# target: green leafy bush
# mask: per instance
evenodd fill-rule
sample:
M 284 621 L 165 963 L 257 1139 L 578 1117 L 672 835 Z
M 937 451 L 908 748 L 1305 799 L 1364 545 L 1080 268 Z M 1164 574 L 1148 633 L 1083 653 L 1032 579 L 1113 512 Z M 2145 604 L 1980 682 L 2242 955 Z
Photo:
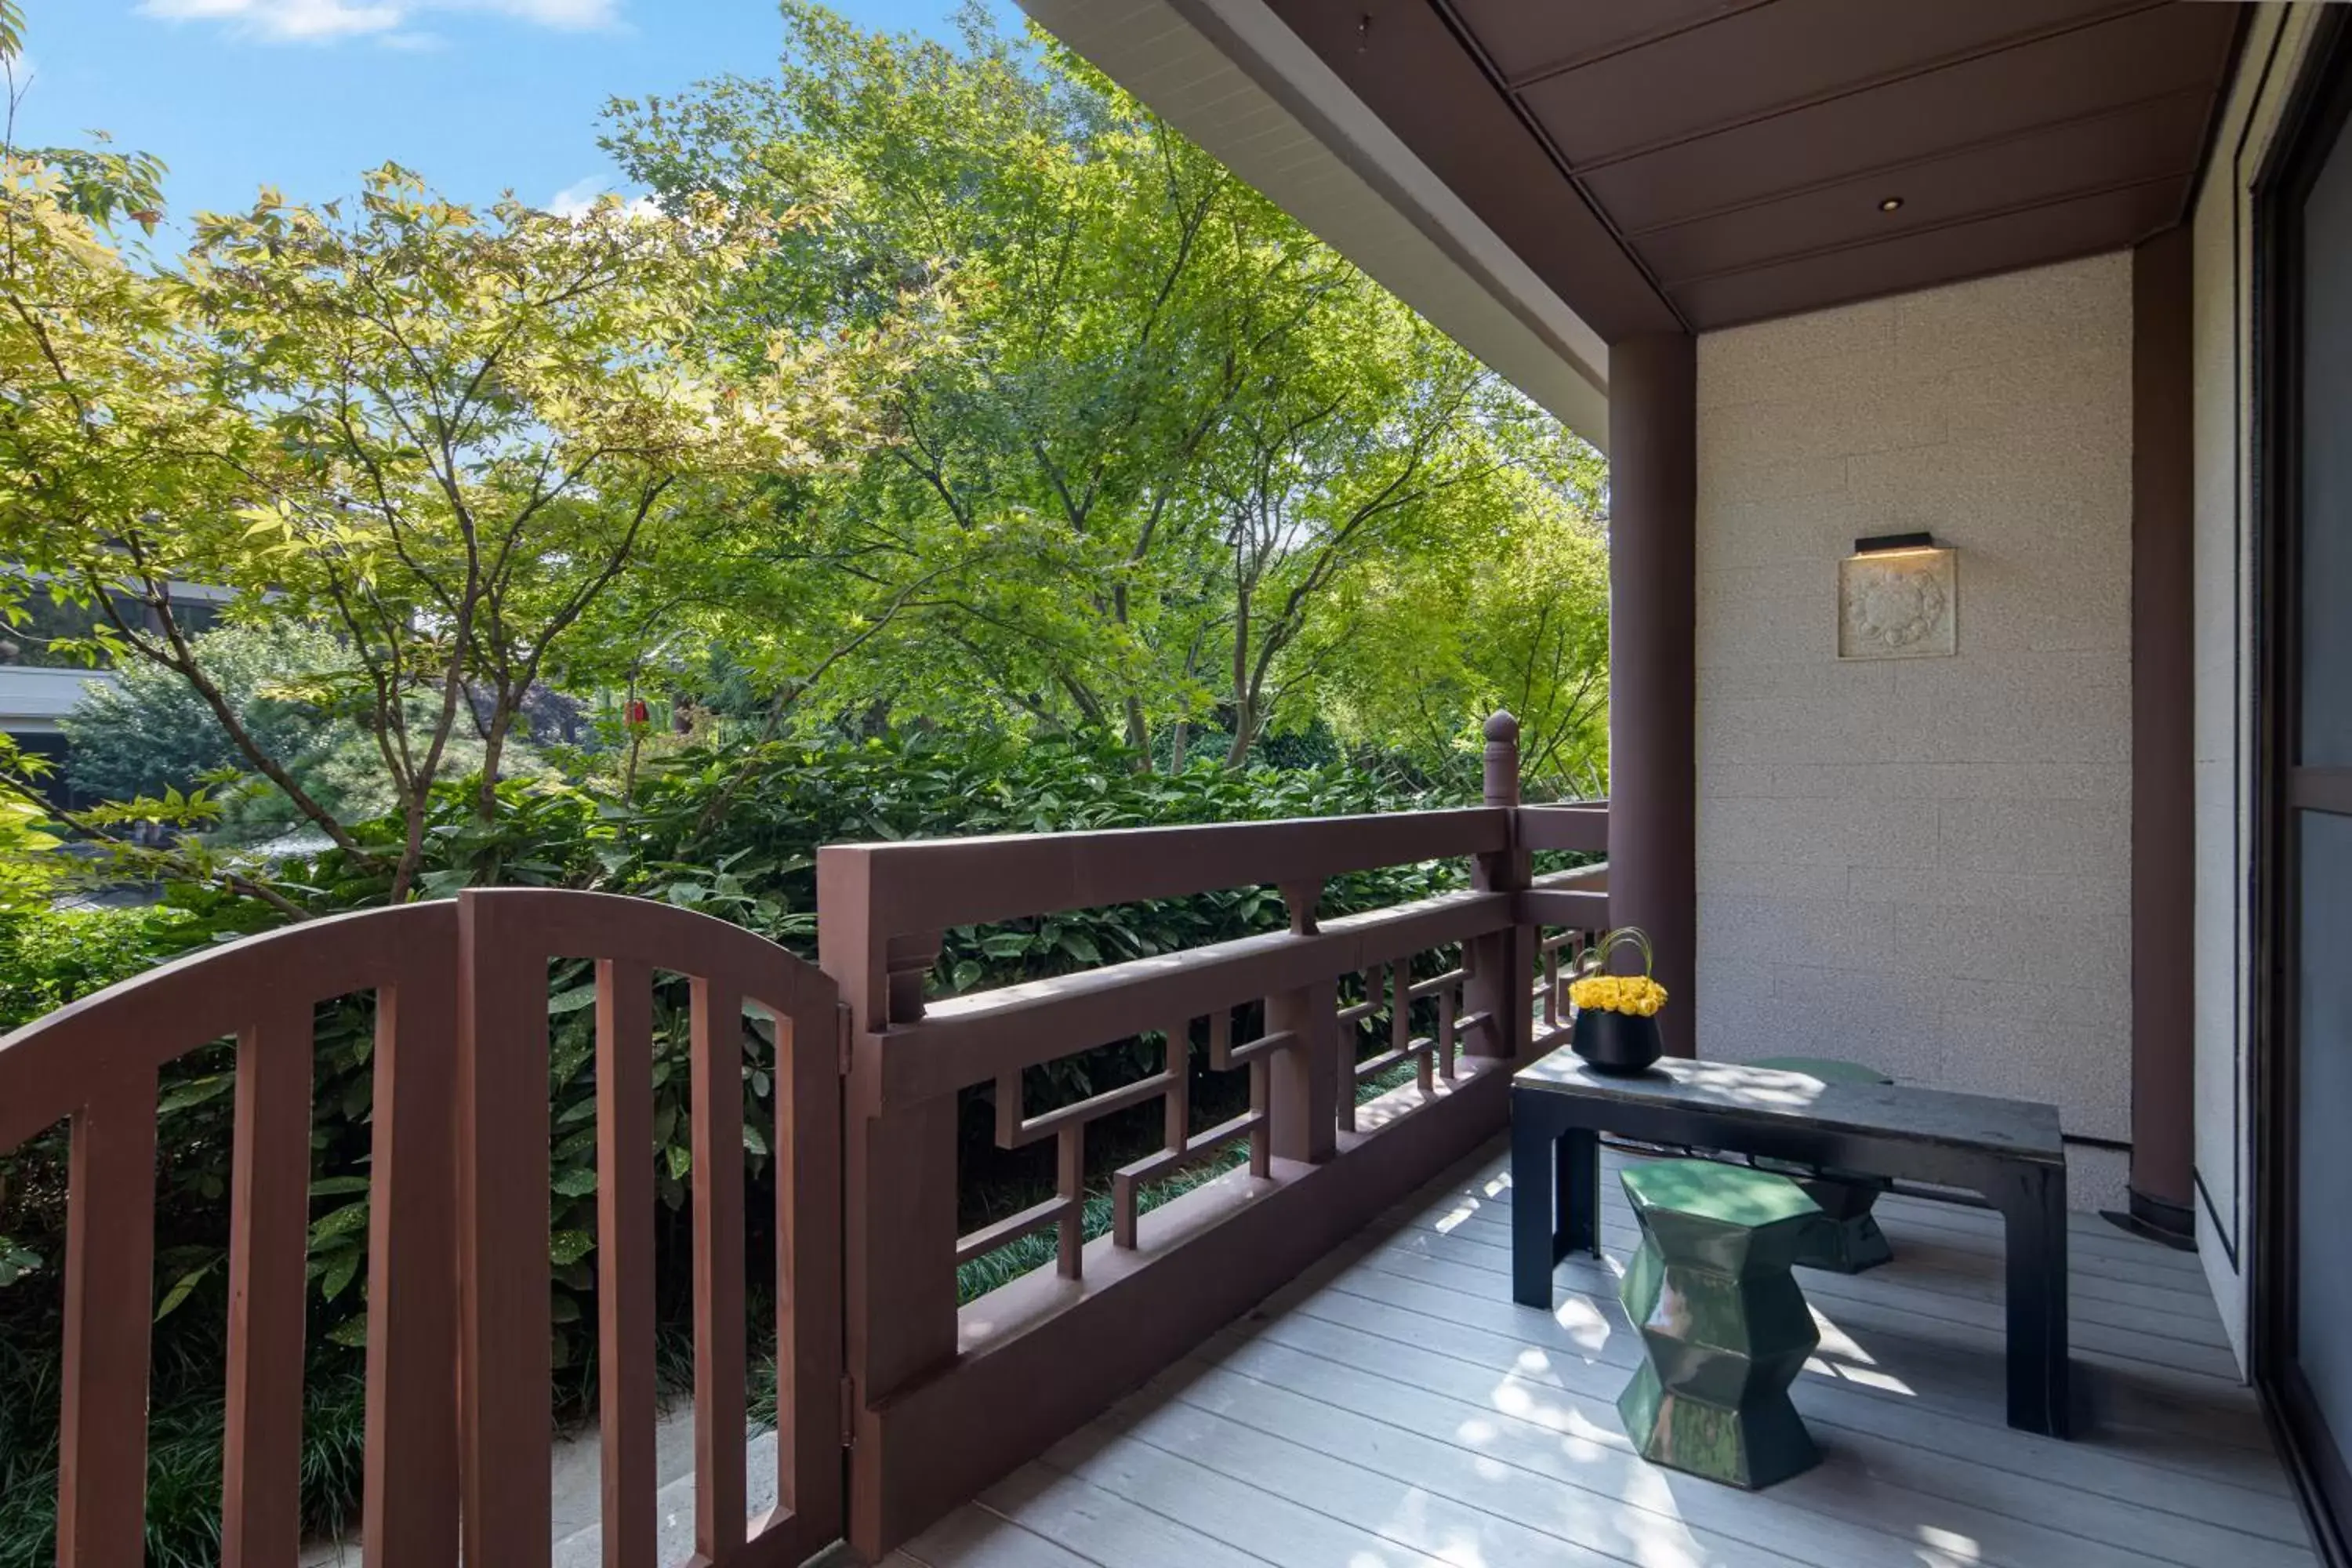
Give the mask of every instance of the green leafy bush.
M 0 915 L 0 1031 L 14 1029 L 79 997 L 139 973 L 190 947 L 196 919 L 189 910 L 168 907 L 53 909 L 43 907 Z

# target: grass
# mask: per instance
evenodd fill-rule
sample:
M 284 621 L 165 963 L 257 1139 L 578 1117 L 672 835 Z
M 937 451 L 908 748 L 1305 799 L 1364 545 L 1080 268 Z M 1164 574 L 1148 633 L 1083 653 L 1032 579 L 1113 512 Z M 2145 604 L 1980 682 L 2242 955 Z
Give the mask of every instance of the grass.
M 191 1325 L 159 1340 L 151 1384 L 146 1547 L 148 1568 L 210 1568 L 221 1561 L 220 1513 L 225 1394 L 221 1371 L 226 1354 L 221 1329 L 205 1330 Z M 47 1568 L 55 1559 L 58 1349 L 53 1337 L 10 1335 L 0 1358 L 0 1568 Z M 301 1458 L 302 1515 L 307 1530 L 330 1531 L 356 1512 L 362 1478 L 365 1383 L 360 1354 L 330 1345 L 313 1357 L 305 1376 L 305 1426 Z

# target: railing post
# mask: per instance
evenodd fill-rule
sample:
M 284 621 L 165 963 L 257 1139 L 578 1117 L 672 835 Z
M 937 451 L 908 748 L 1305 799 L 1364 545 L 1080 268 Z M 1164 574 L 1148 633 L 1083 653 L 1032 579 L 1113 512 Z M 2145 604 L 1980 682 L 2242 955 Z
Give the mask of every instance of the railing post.
M 532 932 L 519 928 L 508 906 L 470 890 L 458 899 L 457 1071 L 461 1399 L 461 1535 L 464 1562 L 540 1568 L 550 1561 L 551 1355 L 548 1273 L 551 1107 L 546 959 Z
M 1468 975 L 1465 998 L 1469 1011 L 1485 1014 L 1487 1021 L 1466 1041 L 1465 1055 L 1512 1059 L 1525 1054 L 1532 1038 L 1534 928 L 1516 925 L 1467 943 Z M 1509 812 L 1510 831 L 1506 849 L 1475 858 L 1473 885 L 1482 891 L 1517 892 L 1530 886 L 1532 857 L 1521 847 L 1517 808 L 1520 805 L 1518 722 L 1508 711 L 1497 710 L 1485 724 L 1484 802 L 1487 807 Z
M 1269 1140 L 1273 1157 L 1305 1163 L 1327 1162 L 1337 1150 L 1337 1114 L 1339 1093 L 1337 979 L 1333 978 L 1266 997 L 1265 1028 L 1269 1035 L 1286 1031 L 1297 1037 L 1295 1045 L 1270 1057 L 1268 1063 Z M 1280 890 L 1287 908 L 1290 932 L 1296 937 L 1316 934 L 1322 883 L 1318 880 L 1284 886 Z
M 820 965 L 834 980 L 849 1012 L 850 1050 L 844 1170 L 845 1355 L 855 1394 L 847 1539 L 870 1560 L 879 1560 L 887 1542 L 924 1521 L 895 1518 L 894 1498 L 926 1458 L 921 1453 L 890 1453 L 872 1414 L 891 1394 L 955 1359 L 958 1342 L 956 1263 L 958 1152 L 955 1098 L 946 1095 L 911 1106 L 887 1107 L 882 1103 L 880 1034 L 922 1016 L 924 978 L 938 958 L 942 932 L 890 931 L 888 909 L 878 907 L 872 858 L 863 847 L 847 845 L 819 849 Z
M 459 925 L 457 910 L 445 904 L 430 927 L 408 934 L 398 979 L 376 996 L 366 1353 L 367 1397 L 362 1530 L 369 1563 L 390 1568 L 426 1568 L 457 1561 L 460 1551 L 461 1423 L 459 1363 L 462 1334 L 458 1247 L 467 1230 L 461 1220 L 457 1105 L 461 1016 Z

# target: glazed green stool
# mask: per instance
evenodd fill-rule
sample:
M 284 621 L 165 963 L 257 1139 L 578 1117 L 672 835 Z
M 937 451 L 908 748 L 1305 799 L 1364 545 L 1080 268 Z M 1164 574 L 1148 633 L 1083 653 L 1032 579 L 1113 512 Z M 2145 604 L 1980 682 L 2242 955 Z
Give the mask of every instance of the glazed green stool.
M 1621 1299 L 1642 1340 L 1645 1360 L 1617 1402 L 1627 1433 L 1644 1459 L 1748 1489 L 1773 1485 L 1812 1466 L 1820 1457 L 1788 1394 L 1790 1385 L 1818 1342 L 1818 1331 L 1790 1268 L 1803 1239 L 1822 1221 L 1820 1207 L 1790 1178 L 1751 1168 L 1700 1160 L 1671 1160 L 1628 1167 L 1621 1178 L 1643 1236 L 1619 1289 Z
M 1758 1166 L 1790 1176 L 1820 1206 L 1832 1223 L 1818 1228 L 1797 1257 L 1799 1266 L 1855 1275 L 1893 1259 L 1892 1248 L 1873 1214 L 1875 1200 L 1889 1186 L 1885 1179 L 1860 1173 L 1823 1171 L 1786 1162 L 1758 1160 Z M 1853 1061 L 1801 1057 L 1760 1058 L 1748 1065 L 1813 1077 L 1825 1083 L 1890 1084 L 1893 1079 L 1875 1068 Z

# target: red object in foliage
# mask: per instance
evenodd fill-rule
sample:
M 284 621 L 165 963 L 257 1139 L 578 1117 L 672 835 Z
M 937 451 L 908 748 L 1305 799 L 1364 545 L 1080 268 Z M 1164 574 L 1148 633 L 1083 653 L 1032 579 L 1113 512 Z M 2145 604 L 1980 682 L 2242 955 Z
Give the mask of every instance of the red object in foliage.
M 628 703 L 627 721 L 631 725 L 644 725 L 649 722 L 649 713 L 646 704 L 641 700 L 633 700 Z

